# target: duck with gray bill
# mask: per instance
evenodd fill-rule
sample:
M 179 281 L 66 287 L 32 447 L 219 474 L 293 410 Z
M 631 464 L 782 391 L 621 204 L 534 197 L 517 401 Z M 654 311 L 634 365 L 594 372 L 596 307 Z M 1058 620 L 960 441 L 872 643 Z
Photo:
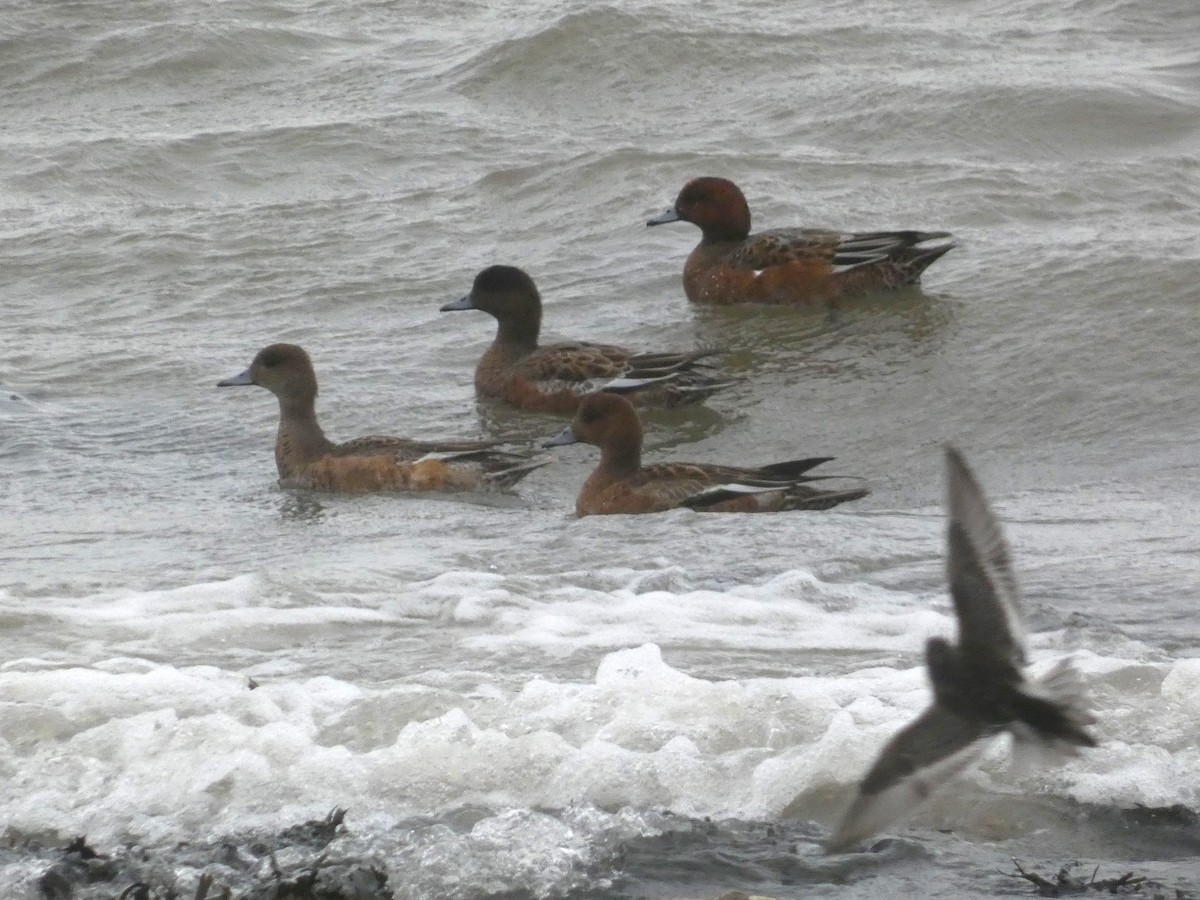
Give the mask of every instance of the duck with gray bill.
M 369 436 L 338 444 L 328 440 L 316 419 L 315 400 L 318 390 L 315 373 L 307 351 L 296 345 L 277 342 L 261 350 L 243 373 L 217 382 L 218 387 L 259 385 L 272 392 L 278 400 L 280 416 L 274 454 L 282 485 L 354 493 L 381 491 L 463 491 L 510 487 L 534 469 L 546 464 L 551 458 L 501 450 L 493 441 L 425 441 L 386 436 Z

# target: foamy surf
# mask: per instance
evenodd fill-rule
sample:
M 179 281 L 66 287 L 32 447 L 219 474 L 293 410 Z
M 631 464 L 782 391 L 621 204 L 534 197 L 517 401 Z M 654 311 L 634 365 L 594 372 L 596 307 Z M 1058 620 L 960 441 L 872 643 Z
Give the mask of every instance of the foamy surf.
M 654 643 L 605 654 L 589 682 L 531 676 L 515 690 L 483 680 L 464 694 L 429 683 L 356 684 L 329 677 L 261 677 L 254 688 L 246 674 L 210 666 L 172 666 L 119 657 L 87 667 L 54 668 L 33 660 L 10 662 L 0 674 L 2 761 L 11 792 L 5 808 L 6 826 L 23 833 L 88 834 L 101 841 L 164 842 L 181 833 L 203 834 L 306 817 L 339 805 L 380 824 L 468 805 L 496 808 L 665 808 L 687 816 L 768 820 L 787 814 L 823 822 L 886 737 L 929 701 L 922 668 L 875 666 L 831 674 L 710 681 L 673 667 Z M 1076 657 L 1101 713 L 1101 748 L 1072 761 L 1060 772 L 1010 773 L 1002 751 L 990 752 L 965 778 L 982 789 L 1050 795 L 1096 805 L 1196 806 L 1199 768 L 1195 706 L 1200 667 L 1193 659 L 1160 665 L 1084 654 Z

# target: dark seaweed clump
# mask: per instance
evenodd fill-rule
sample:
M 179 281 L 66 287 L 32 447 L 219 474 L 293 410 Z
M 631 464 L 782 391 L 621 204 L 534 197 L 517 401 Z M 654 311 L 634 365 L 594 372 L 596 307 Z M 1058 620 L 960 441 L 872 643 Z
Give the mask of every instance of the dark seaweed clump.
M 1094 891 L 1111 895 L 1136 894 L 1149 900 L 1194 900 L 1194 896 L 1177 889 L 1171 889 L 1144 876 L 1139 876 L 1131 871 L 1115 877 L 1097 879 L 1100 867 L 1096 866 L 1088 879 L 1073 874 L 1080 864 L 1075 862 L 1064 864 L 1053 877 L 1048 877 L 1024 869 L 1015 858 L 1016 873 L 1002 873 L 1014 878 L 1023 878 L 1031 883 L 1040 897 L 1060 897 L 1085 894 Z
M 81 837 L 51 854 L 55 858 L 36 881 L 40 896 L 46 900 L 394 900 L 384 871 L 358 860 L 332 860 L 323 850 L 344 829 L 346 810 L 337 808 L 322 820 L 314 820 L 283 830 L 271 840 L 227 838 L 217 843 L 201 846 L 178 845 L 162 853 L 136 848 L 123 848 L 109 856 L 98 853 Z M 176 873 L 181 869 L 201 872 L 194 889 L 182 887 Z M 275 854 L 285 849 L 298 861 L 281 867 Z M 13 849 L 29 853 L 42 849 L 30 843 Z

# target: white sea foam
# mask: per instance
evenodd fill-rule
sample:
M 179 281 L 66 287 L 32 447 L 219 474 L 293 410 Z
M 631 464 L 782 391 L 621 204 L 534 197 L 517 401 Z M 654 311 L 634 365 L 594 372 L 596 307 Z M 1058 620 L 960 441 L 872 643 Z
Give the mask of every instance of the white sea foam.
M 22 832 L 88 833 L 99 839 L 166 840 L 185 832 L 273 826 L 347 805 L 361 819 L 380 823 L 477 804 L 499 809 L 586 807 L 668 809 L 688 815 L 772 819 L 784 813 L 827 821 L 887 738 L 930 700 L 917 654 L 925 635 L 951 629 L 946 615 L 915 611 L 897 593 L 851 587 L 828 591 L 798 572 L 735 592 L 598 592 L 556 587 L 549 603 L 518 602 L 494 575 L 474 579 L 460 573 L 418 588 L 417 606 L 440 594 L 458 610 L 468 592 L 487 627 L 507 626 L 508 637 L 470 637 L 481 648 L 508 640 L 533 643 L 553 656 L 566 642 L 590 634 L 596 646 L 652 633 L 787 650 L 802 667 L 804 647 L 905 651 L 905 662 L 823 674 L 708 680 L 673 667 L 654 642 L 608 652 L 588 681 L 530 674 L 515 690 L 484 682 L 465 692 L 414 683 L 358 684 L 325 676 L 271 678 L 252 691 L 241 673 L 213 666 L 174 666 L 133 658 L 111 658 L 86 666 L 55 668 L 33 659 L 10 662 L 0 673 L 0 768 L 10 789 L 3 822 Z M 1001 746 L 964 778 L 977 786 L 1047 793 L 1099 804 L 1197 805 L 1200 757 L 1196 750 L 1198 661 L 1158 663 L 1081 654 L 1079 661 L 1101 714 L 1101 747 L 1058 769 L 1025 776 L 1010 772 Z M 174 612 L 203 598 L 215 616 L 230 598 L 219 589 L 177 593 Z M 819 599 L 827 593 L 866 610 L 825 612 Z M 224 586 L 241 601 L 258 595 L 252 579 Z M 1054 635 L 1035 637 L 1035 656 L 1053 655 Z M 123 614 L 153 617 L 151 606 L 135 597 Z
M 463 602 L 475 620 L 486 618 L 495 626 L 471 639 L 473 647 L 489 650 L 520 644 L 571 653 L 585 647 L 610 648 L 645 642 L 692 641 L 714 646 L 777 650 L 794 649 L 911 651 L 922 646 L 925 637 L 952 629 L 953 625 L 946 617 L 923 607 L 913 608 L 911 597 L 866 584 L 838 584 L 823 582 L 807 572 L 792 571 L 759 585 L 718 590 L 644 590 L 632 574 L 628 585 L 613 590 L 572 585 L 546 590 L 537 603 L 515 602 L 501 590 L 474 594 Z M 857 610 L 853 617 L 844 615 L 849 608 Z

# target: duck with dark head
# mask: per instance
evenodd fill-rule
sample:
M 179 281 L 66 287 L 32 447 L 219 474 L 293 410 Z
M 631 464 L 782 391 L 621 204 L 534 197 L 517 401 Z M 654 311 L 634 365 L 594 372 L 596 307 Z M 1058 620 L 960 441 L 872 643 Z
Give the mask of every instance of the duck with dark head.
M 674 407 L 698 402 L 734 382 L 717 374 L 708 363 L 717 350 L 707 349 L 637 353 L 621 346 L 580 341 L 539 344 L 542 310 L 541 298 L 533 279 L 520 268 L 496 264 L 479 272 L 468 295 L 442 306 L 441 311 L 480 310 L 493 316 L 499 322 L 495 340 L 476 365 L 475 382 L 477 396 L 495 398 L 520 408 L 569 415 L 576 410 L 583 395 L 600 389 L 623 394 L 639 406 Z

